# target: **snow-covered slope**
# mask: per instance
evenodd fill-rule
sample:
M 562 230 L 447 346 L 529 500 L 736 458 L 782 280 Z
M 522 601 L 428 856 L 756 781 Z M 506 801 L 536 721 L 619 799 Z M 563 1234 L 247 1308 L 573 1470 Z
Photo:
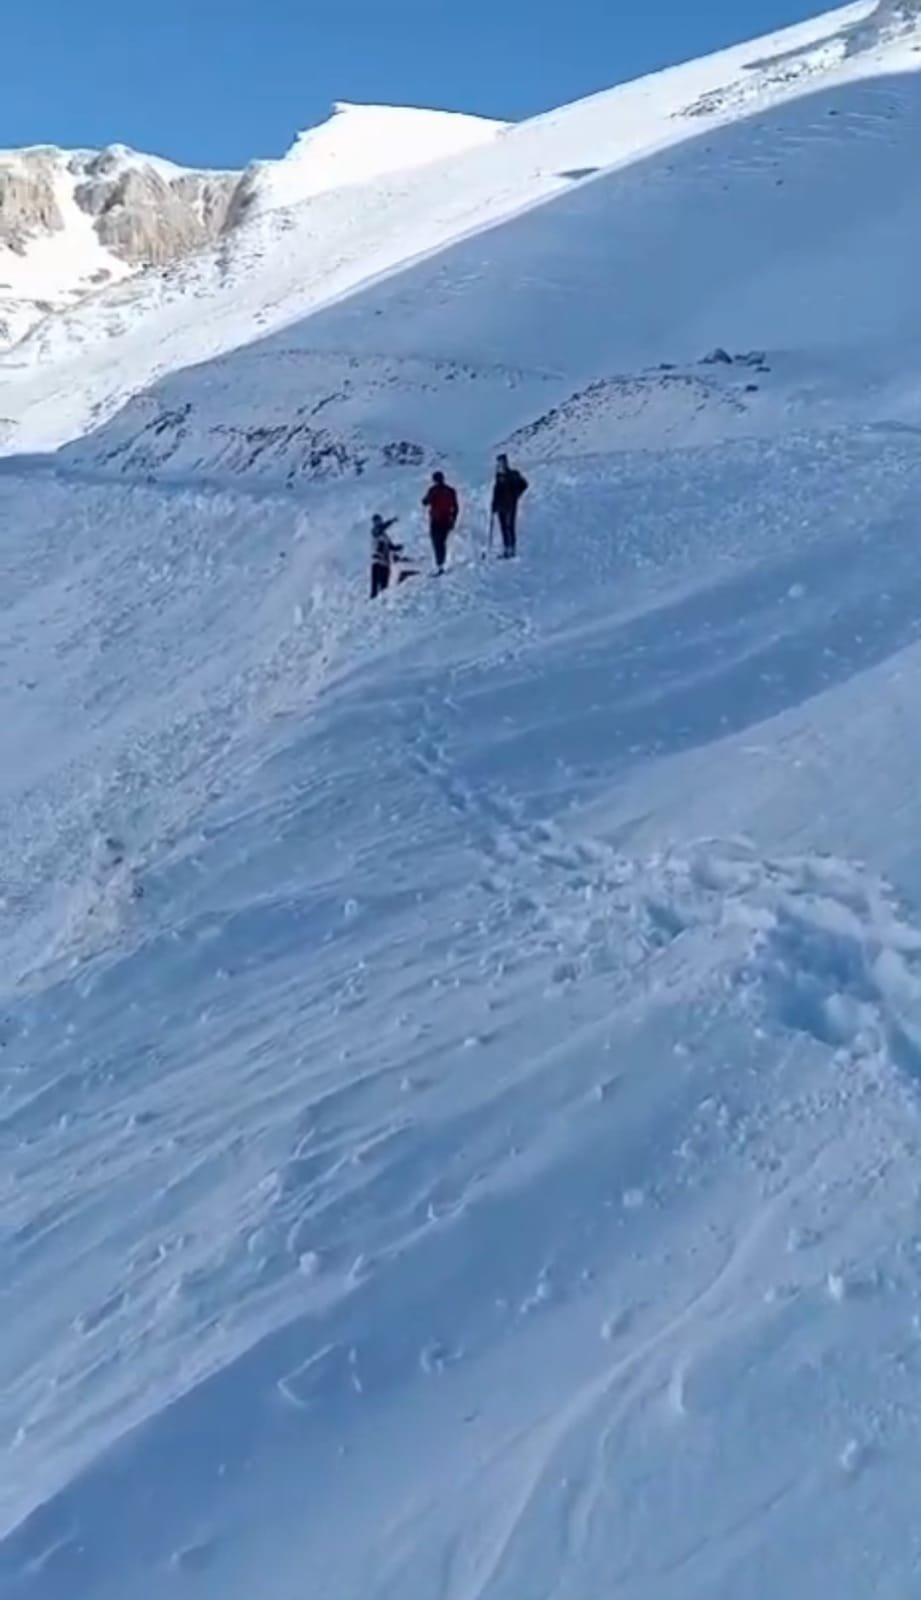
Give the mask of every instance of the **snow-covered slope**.
M 568 186 L 565 193 L 435 255 L 230 356 L 178 374 L 132 400 L 107 424 L 66 449 L 63 460 L 84 469 L 140 476 L 255 478 L 274 484 L 365 474 L 388 465 L 427 465 L 444 458 L 471 471 L 497 443 L 546 459 L 838 426 L 842 423 L 921 425 L 921 392 L 913 352 L 921 338 L 921 299 L 914 264 L 921 256 L 921 226 L 913 152 L 921 145 L 921 100 L 914 75 L 875 74 L 855 81 L 849 67 L 843 77 L 827 76 L 812 95 L 765 108 L 707 136 Z M 879 261 L 890 263 L 883 288 Z
M 146 268 L 159 268 L 185 260 L 211 245 L 220 250 L 252 218 L 330 190 L 414 167 L 492 139 L 503 125 L 484 119 L 421 109 L 342 105 L 323 124 L 303 134 L 282 160 L 255 162 L 243 172 L 197 172 L 117 145 L 102 151 L 65 151 L 52 146 L 0 153 L 0 347 L 20 344 L 29 330 L 41 324 L 32 346 L 40 352 L 54 341 L 55 315 L 78 305 L 78 326 L 88 298 L 100 300 L 102 288 Z M 161 275 L 116 297 L 116 305 L 168 296 L 171 279 Z M 113 328 L 104 305 L 99 312 L 109 333 Z
M 921 1108 L 921 869 L 917 848 L 921 618 L 917 172 L 921 85 L 912 32 L 866 43 L 864 6 L 745 52 L 712 127 L 671 113 L 717 75 L 705 62 L 636 89 L 663 148 L 483 230 L 509 178 L 508 149 L 532 133 L 547 171 L 564 171 L 602 101 L 515 131 L 471 157 L 470 237 L 263 342 L 180 374 L 56 458 L 9 459 L 0 472 L 0 951 L 0 1446 L 1 1600 L 296 1600 L 598 1600 L 777 1600 L 778 1595 L 904 1600 L 918 1574 L 921 1275 L 916 1208 Z M 449 576 L 366 602 L 367 519 L 378 505 L 402 514 L 406 545 L 424 555 L 418 500 L 433 458 L 446 456 L 465 498 Z M 519 565 L 481 561 L 490 450 L 510 441 L 530 476 Z M 413 176 L 383 210 L 433 193 Z M 804 56 L 823 72 L 787 102 Z
M 880 45 L 875 35 L 857 52 L 853 43 L 871 8 L 865 2 L 777 35 L 626 86 L 510 129 L 496 141 L 497 124 L 486 124 L 482 146 L 424 167 L 322 195 L 281 211 L 257 214 L 231 240 L 172 271 L 115 288 L 74 313 L 50 320 L 0 364 L 3 389 L 0 449 L 52 448 L 105 417 L 156 377 L 261 337 L 371 280 L 608 171 L 708 135 L 828 83 L 864 82 L 914 58 L 911 34 Z M 757 160 L 769 167 L 774 155 L 762 148 Z M 348 143 L 348 115 L 340 135 Z
M 340 101 L 327 122 L 301 134 L 283 161 L 257 164 L 249 172 L 254 211 L 292 206 L 325 192 L 407 170 L 491 142 L 507 125 L 479 117 L 410 108 L 357 105 Z

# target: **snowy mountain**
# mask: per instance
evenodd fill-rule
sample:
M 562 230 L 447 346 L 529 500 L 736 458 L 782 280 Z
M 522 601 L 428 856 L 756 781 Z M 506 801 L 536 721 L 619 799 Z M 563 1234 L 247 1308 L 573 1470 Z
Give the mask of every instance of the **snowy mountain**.
M 0 465 L 0 972 L 0 1445 L 1 1600 L 295 1600 L 777 1600 L 778 1595 L 903 1598 L 916 1582 L 921 1279 L 916 1198 L 921 1125 L 921 870 L 917 848 L 921 673 L 921 293 L 916 169 L 921 123 L 921 33 L 910 8 L 860 6 L 566 108 L 415 170 L 372 175 L 250 215 L 222 272 L 206 251 L 172 278 L 119 285 L 26 341 L 4 370 L 11 452 Z M 463 496 L 449 573 L 366 600 L 370 513 L 399 514 L 407 551 L 428 566 L 420 497 L 438 460 Z M 519 563 L 486 560 L 491 457 L 505 445 L 528 475 Z
M 256 164 L 247 172 L 249 203 L 255 212 L 291 206 L 324 193 L 413 169 L 493 141 L 508 124 L 462 114 L 397 107 L 359 105 L 339 101 L 328 121 L 301 134 L 283 161 Z
M 494 123 L 481 128 L 480 146 L 416 170 L 385 173 L 369 183 L 331 191 L 273 212 L 257 212 L 231 240 L 167 271 L 117 286 L 74 311 L 48 320 L 0 363 L 3 392 L 0 449 L 53 448 L 108 417 L 158 377 L 260 338 L 417 259 L 623 165 L 640 161 L 810 92 L 825 82 L 862 81 L 888 71 L 888 49 L 912 56 L 913 36 L 873 44 L 865 33 L 869 8 L 864 3 L 785 32 L 567 107 L 504 132 Z M 350 149 L 353 108 L 334 118 L 329 138 Z M 304 197 L 304 172 L 296 146 L 291 165 L 294 181 L 281 192 Z M 321 150 L 320 171 L 331 164 Z
M 476 118 L 431 111 L 340 104 L 326 123 L 301 135 L 283 160 L 255 162 L 244 172 L 197 172 L 117 145 L 101 151 L 65 151 L 51 146 L 0 153 L 0 347 L 16 344 L 39 323 L 43 339 L 49 317 L 99 296 L 102 289 L 146 268 L 160 268 L 187 259 L 209 245 L 224 247 L 249 216 L 290 204 L 321 192 L 426 163 L 493 137 L 500 125 Z
M 239 174 L 190 172 L 118 146 L 97 152 L 72 152 L 50 146 L 0 153 L 0 344 L 15 344 L 38 322 L 140 269 L 177 260 L 221 236 L 233 223 L 234 196 L 241 178 Z

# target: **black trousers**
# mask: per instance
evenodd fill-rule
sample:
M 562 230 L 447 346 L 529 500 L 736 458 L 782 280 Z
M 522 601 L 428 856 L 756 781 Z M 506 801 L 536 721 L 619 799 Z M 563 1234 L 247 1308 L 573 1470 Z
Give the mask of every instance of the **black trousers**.
M 497 513 L 503 544 L 503 556 L 514 556 L 516 552 L 517 504 L 499 507 Z
M 389 587 L 390 579 L 390 565 L 374 562 L 371 567 L 371 583 L 370 598 L 375 598 Z
M 447 550 L 447 542 L 452 528 L 448 525 L 441 525 L 433 523 L 430 526 L 430 535 L 436 568 L 441 571 L 445 565 Z

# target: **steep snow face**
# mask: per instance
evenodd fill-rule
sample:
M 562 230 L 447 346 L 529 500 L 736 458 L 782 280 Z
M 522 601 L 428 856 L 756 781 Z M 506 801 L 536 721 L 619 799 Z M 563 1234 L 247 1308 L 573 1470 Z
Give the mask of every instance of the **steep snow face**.
M 492 141 L 508 126 L 504 123 L 466 115 L 410 108 L 359 105 L 338 102 L 328 122 L 302 133 L 283 161 L 256 164 L 247 174 L 254 211 L 293 205 L 327 191 L 416 167 Z
M 535 469 L 519 570 L 477 560 L 472 505 L 445 580 L 416 579 L 372 610 L 363 596 L 366 518 L 380 484 L 276 497 L 3 475 L 3 989 L 0 1427 L 14 1469 L 0 1481 L 0 1591 L 21 1600 L 158 1600 L 178 1583 L 208 1600 L 289 1600 L 310 1572 L 336 1600 L 431 1600 L 432 1594 L 596 1598 L 613 1572 L 628 1600 L 769 1600 L 830 1586 L 844 1600 L 908 1593 L 916 1567 L 918 1394 L 921 919 L 915 824 L 919 742 L 921 567 L 913 531 L 921 478 L 915 440 L 852 434 Z M 408 479 L 395 503 L 408 517 L 420 485 Z
M 921 425 L 921 393 L 912 352 L 921 340 L 921 284 L 912 264 L 921 252 L 914 155 L 921 142 L 921 81 L 916 73 L 829 83 L 810 97 L 773 108 L 636 164 L 597 177 L 491 231 L 478 234 L 243 351 L 174 376 L 131 402 L 107 424 L 64 449 L 67 463 L 102 473 L 255 480 L 276 485 L 356 477 L 403 465 L 474 464 L 500 445 L 542 460 L 787 433 L 793 428 Z M 878 262 L 891 262 L 883 289 Z
M 255 163 L 245 172 L 197 172 L 116 145 L 100 152 L 65 151 L 52 147 L 0 153 L 0 346 L 17 344 L 31 328 L 142 268 L 155 268 L 184 259 L 232 233 L 248 215 L 274 210 L 332 188 L 419 165 L 494 138 L 503 125 L 477 118 L 411 109 L 340 105 L 325 124 L 300 136 L 292 151 L 282 160 Z

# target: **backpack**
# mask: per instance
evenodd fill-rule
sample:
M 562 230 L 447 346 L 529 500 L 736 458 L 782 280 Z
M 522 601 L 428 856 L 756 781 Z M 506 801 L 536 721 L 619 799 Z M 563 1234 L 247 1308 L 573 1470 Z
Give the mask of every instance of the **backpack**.
M 456 491 L 449 484 L 435 484 L 430 487 L 422 503 L 429 509 L 431 521 L 436 525 L 453 527 L 458 517 L 459 507 Z

